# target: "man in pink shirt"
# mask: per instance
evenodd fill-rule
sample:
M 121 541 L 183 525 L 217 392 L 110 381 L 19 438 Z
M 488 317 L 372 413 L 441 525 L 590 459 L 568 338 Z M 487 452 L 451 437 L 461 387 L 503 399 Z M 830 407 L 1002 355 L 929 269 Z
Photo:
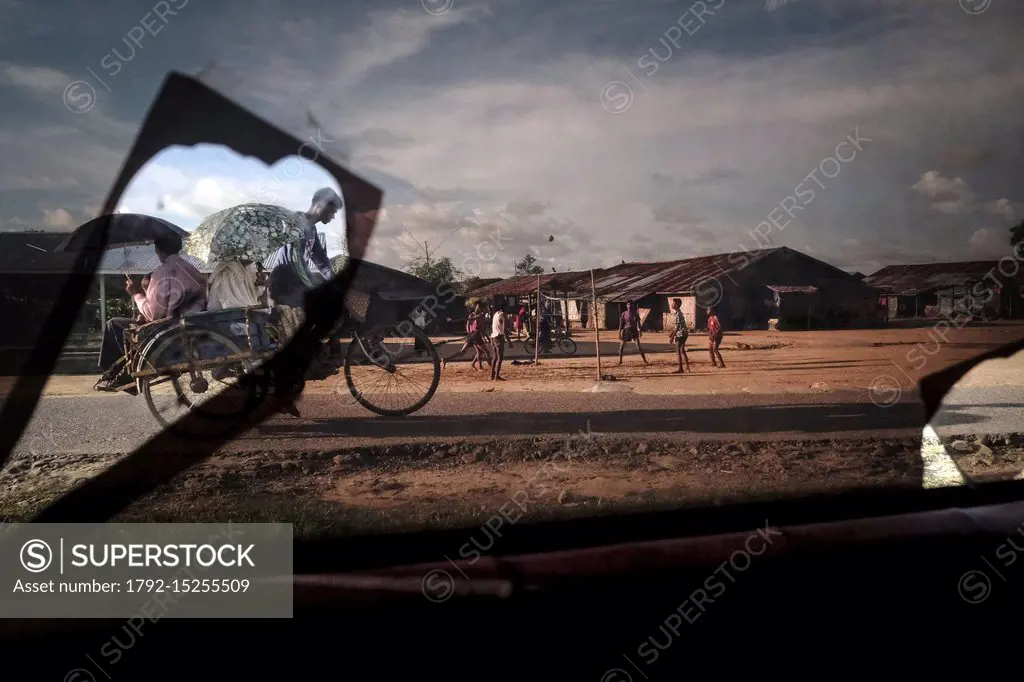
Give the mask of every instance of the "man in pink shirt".
M 206 306 L 206 279 L 195 267 L 179 255 L 182 244 L 177 235 L 162 235 L 153 243 L 161 265 L 151 273 L 149 284 L 145 287 L 128 277 L 125 290 L 133 299 L 139 312 L 146 323 L 204 310 Z M 124 355 L 124 330 L 135 321 L 130 318 L 111 318 L 107 323 L 101 347 L 100 366 L 105 372 L 94 388 L 101 391 L 115 391 L 132 381 L 124 369 L 122 360 Z

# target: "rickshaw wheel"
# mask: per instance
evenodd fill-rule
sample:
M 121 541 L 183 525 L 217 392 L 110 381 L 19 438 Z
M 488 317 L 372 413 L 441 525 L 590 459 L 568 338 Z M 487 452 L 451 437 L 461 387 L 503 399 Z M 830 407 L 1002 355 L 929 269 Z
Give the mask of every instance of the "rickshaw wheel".
M 407 333 L 400 332 L 397 325 L 380 325 L 368 331 L 358 331 L 348 345 L 344 366 L 346 383 L 352 396 L 360 405 L 381 416 L 404 416 L 416 412 L 428 403 L 436 391 L 441 377 L 440 360 L 437 350 L 425 332 L 415 327 Z M 369 357 L 360 342 L 360 338 L 374 356 Z M 416 346 L 427 356 L 417 355 Z M 387 398 L 393 398 L 396 402 L 389 402 Z
M 257 407 L 267 394 L 266 377 L 262 372 L 258 372 L 249 359 L 243 359 L 194 372 L 169 373 L 140 379 L 141 389 L 151 414 L 164 427 L 190 437 L 215 436 L 234 427 Z M 198 326 L 190 326 L 183 330 L 176 328 L 170 330 L 152 343 L 139 364 L 139 368 L 148 367 L 157 368 L 231 355 L 241 355 L 245 352 L 233 339 L 219 332 Z M 170 384 L 170 410 L 160 409 L 155 389 L 163 384 Z M 190 419 L 188 429 L 181 425 L 188 412 L 197 415 L 201 420 Z

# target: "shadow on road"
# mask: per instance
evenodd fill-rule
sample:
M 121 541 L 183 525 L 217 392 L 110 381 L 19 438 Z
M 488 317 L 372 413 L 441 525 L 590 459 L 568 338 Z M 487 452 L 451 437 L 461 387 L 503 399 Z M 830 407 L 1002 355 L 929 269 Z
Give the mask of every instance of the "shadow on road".
M 504 413 L 499 415 L 413 416 L 392 419 L 375 417 L 316 420 L 313 424 L 292 425 L 277 423 L 263 425 L 257 438 L 288 438 L 358 437 L 375 438 L 415 437 L 518 436 L 540 434 L 570 434 L 586 428 L 588 421 L 593 431 L 611 433 L 683 433 L 739 435 L 799 432 L 820 437 L 858 431 L 891 432 L 897 430 L 912 430 L 918 437 L 925 422 L 921 405 L 915 402 L 903 402 L 884 409 L 869 403 L 855 404 L 791 405 L 672 410 L 633 410 L 609 412 L 544 413 Z M 945 426 L 984 422 L 988 419 L 949 408 L 942 411 Z

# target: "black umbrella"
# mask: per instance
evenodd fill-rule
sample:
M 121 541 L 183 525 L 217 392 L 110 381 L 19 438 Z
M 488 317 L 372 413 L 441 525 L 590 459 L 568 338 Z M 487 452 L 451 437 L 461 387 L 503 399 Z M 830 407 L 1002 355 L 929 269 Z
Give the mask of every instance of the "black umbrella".
M 95 230 L 100 229 L 109 222 L 107 249 L 123 246 L 152 243 L 159 234 L 171 234 L 183 241 L 190 235 L 187 231 L 163 219 L 141 214 L 115 214 L 108 216 L 100 216 L 85 223 L 79 227 L 54 250 L 59 251 L 82 251 L 88 247 Z

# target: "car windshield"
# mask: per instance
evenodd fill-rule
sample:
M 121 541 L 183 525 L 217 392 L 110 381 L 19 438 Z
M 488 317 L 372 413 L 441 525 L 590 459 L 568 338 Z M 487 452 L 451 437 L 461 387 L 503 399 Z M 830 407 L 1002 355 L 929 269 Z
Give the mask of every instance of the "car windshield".
M 299 537 L 475 525 L 501 511 L 507 523 L 665 507 L 694 507 L 860 487 L 916 489 L 1020 478 L 1024 465 L 1024 353 L 986 359 L 959 380 L 929 423 L 922 417 L 920 379 L 1024 339 L 1024 125 L 1018 112 L 1024 91 L 1024 4 L 986 0 L 899 3 L 876 0 L 710 0 L 676 3 L 640 0 L 383 0 L 379 2 L 126 0 L 93 4 L 1 2 L 0 263 L 4 410 L 26 397 L 12 392 L 18 377 L 33 375 L 32 356 L 65 283 L 76 229 L 98 216 L 169 73 L 182 73 L 289 133 L 302 144 L 273 164 L 219 140 L 174 143 L 148 159 L 116 198 L 120 219 L 30 421 L 0 470 L 0 518 L 25 521 L 189 415 L 244 428 L 210 456 L 119 513 L 118 519 L 141 521 L 237 519 L 292 522 Z M 359 264 L 340 319 L 293 382 L 264 369 L 302 324 L 306 293 L 353 264 Z M 384 193 L 379 212 L 360 209 L 356 186 L 319 165 L 327 157 Z M 257 424 L 243 421 L 270 399 L 281 408 Z M 209 396 L 238 395 L 228 412 L 213 414 Z M 347 240 L 373 225 L 366 253 Z M 204 109 L 182 102 L 180 116 L 202 117 Z

